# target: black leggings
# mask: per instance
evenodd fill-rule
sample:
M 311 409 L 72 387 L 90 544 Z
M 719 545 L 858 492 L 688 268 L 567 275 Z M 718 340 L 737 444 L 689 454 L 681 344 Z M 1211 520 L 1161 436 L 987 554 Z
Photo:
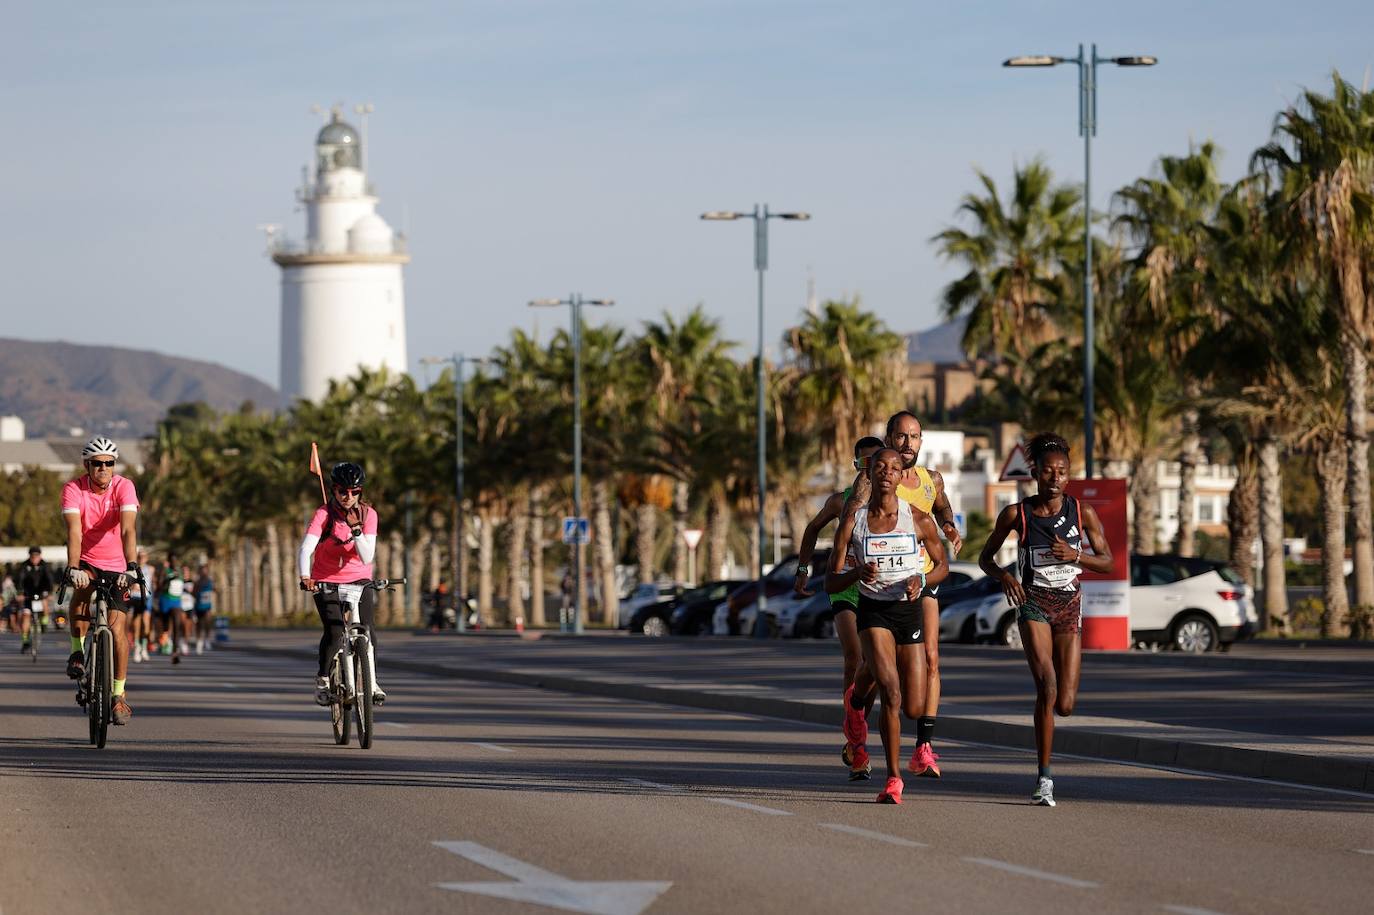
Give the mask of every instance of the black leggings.
M 314 598 L 317 610 L 324 628 L 319 645 L 318 658 L 318 677 L 327 676 L 326 665 L 341 643 L 345 627 L 344 616 L 346 606 L 335 590 L 315 594 Z M 362 623 L 366 626 L 375 656 L 377 641 L 374 630 L 375 604 L 376 591 L 365 587 L 359 601 L 359 613 Z M 370 579 L 363 579 L 354 584 L 365 584 Z

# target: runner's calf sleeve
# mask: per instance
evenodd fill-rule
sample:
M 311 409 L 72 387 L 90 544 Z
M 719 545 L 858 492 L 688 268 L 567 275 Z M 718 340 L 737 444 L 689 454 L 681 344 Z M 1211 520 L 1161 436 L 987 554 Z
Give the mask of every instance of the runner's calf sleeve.
M 917 719 L 917 744 L 926 743 L 930 743 L 934 734 L 936 723 L 936 718 L 929 716 L 922 716 Z
M 75 653 L 79 653 L 83 651 L 83 638 L 73 635 L 70 638 L 71 650 Z

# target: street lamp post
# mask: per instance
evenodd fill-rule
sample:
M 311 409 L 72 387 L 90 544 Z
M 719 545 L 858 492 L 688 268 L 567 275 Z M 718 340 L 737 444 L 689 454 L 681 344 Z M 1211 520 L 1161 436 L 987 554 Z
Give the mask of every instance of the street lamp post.
M 460 353 L 449 357 L 424 357 L 420 361 L 423 365 L 450 363 L 454 370 L 454 385 L 456 402 L 455 421 L 456 465 L 456 510 L 457 548 L 454 555 L 455 569 L 455 605 L 457 613 L 457 627 L 459 632 L 466 631 L 467 604 L 466 599 L 465 564 L 462 557 L 465 551 L 464 474 L 464 366 L 468 364 L 480 365 L 488 364 L 491 360 L 481 357 L 467 357 Z
M 757 506 L 758 574 L 758 610 L 755 627 L 756 634 L 766 634 L 764 612 L 767 607 L 766 587 L 763 581 L 763 570 L 765 562 L 766 527 L 765 514 L 766 490 L 766 436 L 764 346 L 764 274 L 767 268 L 768 254 L 768 221 L 774 218 L 795 221 L 810 220 L 810 214 L 805 212 L 792 212 L 776 213 L 770 211 L 767 204 L 756 204 L 751 212 L 735 211 L 711 211 L 701 214 L 701 219 L 711 221 L 731 221 L 747 217 L 754 221 L 755 235 L 755 267 L 757 274 L 757 294 L 758 342 L 756 372 L 757 402 L 757 476 L 758 498 Z
M 1069 58 L 1047 55 L 1033 55 L 1014 57 L 1003 61 L 1003 67 L 1048 67 L 1066 63 L 1077 64 L 1079 77 L 1079 131 L 1084 140 L 1084 297 L 1084 399 L 1085 473 L 1087 478 L 1093 478 L 1094 428 L 1094 373 L 1095 341 L 1093 291 L 1090 181 L 1091 169 L 1091 138 L 1096 134 L 1096 72 L 1099 64 L 1109 63 L 1121 66 L 1154 66 L 1157 62 L 1157 57 L 1145 55 L 1117 57 L 1099 57 L 1094 43 L 1089 54 L 1085 54 L 1083 44 L 1079 45 L 1077 56 Z
M 574 414 L 573 459 L 573 515 L 579 520 L 582 516 L 581 484 L 582 480 L 581 439 L 582 430 L 581 409 L 581 348 L 582 326 L 581 309 L 585 306 L 609 307 L 615 304 L 613 299 L 586 299 L 579 293 L 574 293 L 566 299 L 543 299 L 533 300 L 528 303 L 530 307 L 547 307 L 568 306 L 571 310 L 571 340 L 574 361 L 573 396 Z M 583 634 L 585 611 L 584 575 L 583 566 L 584 546 L 579 535 L 575 536 L 572 551 L 574 571 L 574 616 L 571 629 L 576 634 Z M 567 626 L 565 622 L 560 628 L 566 630 Z

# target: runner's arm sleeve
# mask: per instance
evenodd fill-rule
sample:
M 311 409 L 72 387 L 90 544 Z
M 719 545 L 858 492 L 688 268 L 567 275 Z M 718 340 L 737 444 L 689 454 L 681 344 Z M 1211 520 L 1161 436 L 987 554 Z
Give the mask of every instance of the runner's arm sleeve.
M 317 533 L 307 533 L 303 538 L 298 555 L 298 567 L 299 577 L 306 578 L 310 577 L 311 567 L 314 552 L 321 536 Z

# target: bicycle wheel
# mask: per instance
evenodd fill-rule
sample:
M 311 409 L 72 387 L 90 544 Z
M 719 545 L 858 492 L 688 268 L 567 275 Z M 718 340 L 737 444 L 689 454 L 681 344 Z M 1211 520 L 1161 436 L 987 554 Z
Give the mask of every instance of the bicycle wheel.
M 112 707 L 113 635 L 109 629 L 102 629 L 97 634 L 94 655 L 95 666 L 92 681 L 92 699 L 87 708 L 92 720 L 92 741 L 99 748 L 104 748 L 111 719 Z
M 330 711 L 334 737 L 336 745 L 346 745 L 349 741 L 351 725 L 348 708 L 340 701 L 343 692 L 342 679 L 339 670 L 340 658 L 336 655 L 330 669 L 330 684 L 331 696 Z
M 373 733 L 373 684 L 370 670 L 364 653 L 371 653 L 371 644 L 364 643 L 362 649 L 353 653 L 355 677 L 354 681 L 358 686 L 358 692 L 354 704 L 354 711 L 357 721 L 359 746 L 363 749 L 369 749 L 372 743 Z
M 37 664 L 42 637 L 41 639 L 43 628 L 41 614 L 36 613 L 32 615 L 30 631 L 30 646 L 33 662 Z

